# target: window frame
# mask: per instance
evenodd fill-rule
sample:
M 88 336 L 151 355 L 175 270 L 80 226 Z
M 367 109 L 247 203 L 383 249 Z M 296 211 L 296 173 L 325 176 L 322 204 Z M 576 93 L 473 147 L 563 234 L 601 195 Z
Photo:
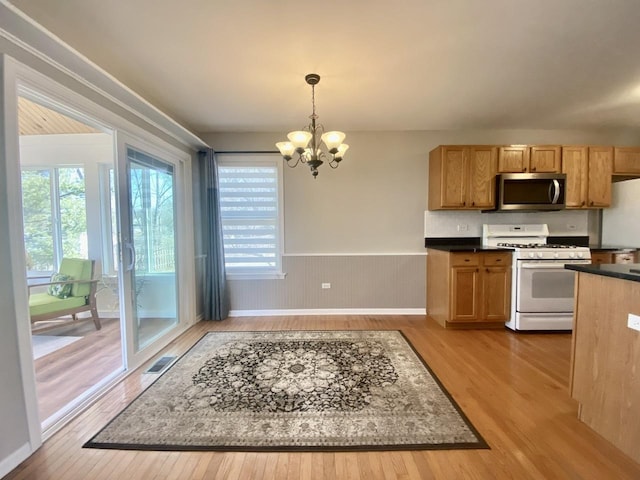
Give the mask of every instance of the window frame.
M 63 247 L 63 237 L 62 220 L 60 200 L 60 169 L 73 168 L 79 168 L 83 170 L 83 174 L 87 175 L 85 165 L 67 164 L 53 166 L 47 165 L 29 164 L 31 165 L 20 166 L 21 180 L 23 172 L 28 171 L 49 171 L 49 187 L 50 209 L 52 228 L 52 254 L 53 270 L 49 271 L 37 270 L 27 270 L 27 275 L 38 275 L 51 274 L 58 271 L 60 266 L 61 261 L 64 256 Z M 86 179 L 84 180 L 85 206 L 85 233 L 88 233 L 88 228 L 86 224 Z
M 241 152 L 225 153 L 216 154 L 218 168 L 223 167 L 276 167 L 277 193 L 276 260 L 276 266 L 272 268 L 260 268 L 259 270 L 248 272 L 229 271 L 225 261 L 226 277 L 231 280 L 261 280 L 284 279 L 286 275 L 283 271 L 282 264 L 284 245 L 284 178 L 282 164 L 282 157 L 277 153 L 263 153 Z M 220 214 L 222 219 L 222 211 Z

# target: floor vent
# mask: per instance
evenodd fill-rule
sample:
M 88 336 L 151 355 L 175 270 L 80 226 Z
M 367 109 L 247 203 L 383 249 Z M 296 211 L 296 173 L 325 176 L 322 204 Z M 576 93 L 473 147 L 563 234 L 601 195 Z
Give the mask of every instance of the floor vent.
M 175 356 L 163 356 L 154 363 L 149 369 L 144 372 L 147 373 L 159 373 L 168 367 L 168 365 L 172 363 L 176 358 Z

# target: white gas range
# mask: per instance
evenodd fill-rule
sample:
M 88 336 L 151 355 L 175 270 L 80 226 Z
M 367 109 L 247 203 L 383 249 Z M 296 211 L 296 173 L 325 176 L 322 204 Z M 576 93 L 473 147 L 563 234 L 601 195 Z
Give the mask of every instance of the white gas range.
M 511 314 L 506 326 L 513 330 L 571 330 L 573 321 L 574 293 L 574 272 L 564 269 L 566 263 L 590 263 L 590 251 L 588 247 L 547 244 L 549 230 L 547 224 L 523 225 L 488 225 L 484 224 L 482 240 L 483 245 L 513 249 L 511 307 Z

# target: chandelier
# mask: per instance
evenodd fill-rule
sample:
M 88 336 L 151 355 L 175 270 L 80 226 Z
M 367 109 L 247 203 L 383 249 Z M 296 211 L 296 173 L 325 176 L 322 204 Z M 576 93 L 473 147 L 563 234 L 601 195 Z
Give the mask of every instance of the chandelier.
M 336 169 L 342 160 L 345 153 L 349 147 L 347 144 L 342 143 L 346 136 L 343 132 L 337 131 L 325 132 L 322 124 L 315 122 L 318 118 L 315 108 L 315 87 L 319 82 L 321 77 L 317 74 L 312 73 L 305 76 L 305 81 L 312 87 L 312 113 L 309 117 L 312 122 L 300 131 L 292 131 L 287 135 L 288 141 L 275 143 L 289 167 L 295 168 L 300 162 L 309 166 L 314 179 L 318 176 L 318 169 L 326 160 L 331 168 Z

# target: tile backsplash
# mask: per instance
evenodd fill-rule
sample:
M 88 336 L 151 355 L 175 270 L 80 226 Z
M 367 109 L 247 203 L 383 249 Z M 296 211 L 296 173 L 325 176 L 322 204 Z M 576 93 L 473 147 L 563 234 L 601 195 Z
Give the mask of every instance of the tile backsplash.
M 585 236 L 590 234 L 589 221 L 589 212 L 582 210 L 563 210 L 552 212 L 501 212 L 483 213 L 476 211 L 425 211 L 424 220 L 424 231 L 425 237 L 482 237 L 482 224 L 533 224 L 546 223 L 549 227 L 551 236 Z

